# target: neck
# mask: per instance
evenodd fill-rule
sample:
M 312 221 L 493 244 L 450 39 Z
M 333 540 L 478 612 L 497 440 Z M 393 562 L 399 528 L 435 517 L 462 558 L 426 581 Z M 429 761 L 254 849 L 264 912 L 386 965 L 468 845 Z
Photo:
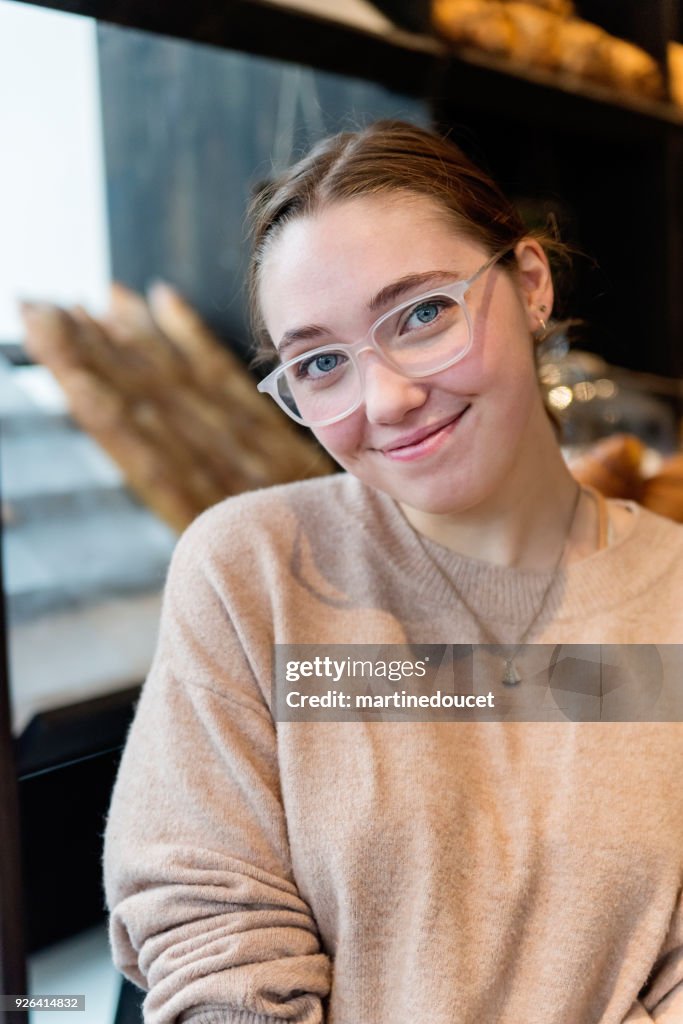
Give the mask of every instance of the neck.
M 549 436 L 540 441 L 537 432 L 536 443 L 517 460 L 501 487 L 465 508 L 447 514 L 434 514 L 399 503 L 406 518 L 420 534 L 456 552 L 494 564 L 525 569 L 548 570 L 557 565 L 560 552 L 564 550 L 561 565 L 593 554 L 598 545 L 597 510 L 590 493 L 584 492 L 576 506 L 577 483 L 568 470 L 554 436 L 549 426 Z

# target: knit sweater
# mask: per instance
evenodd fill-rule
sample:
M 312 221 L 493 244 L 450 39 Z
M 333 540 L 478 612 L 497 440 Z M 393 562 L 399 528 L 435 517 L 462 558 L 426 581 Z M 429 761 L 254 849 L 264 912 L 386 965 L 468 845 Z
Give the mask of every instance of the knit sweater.
M 185 531 L 176 547 L 167 577 L 157 648 L 131 725 L 115 785 L 105 833 L 104 878 L 114 963 L 147 993 L 143 1010 L 146 1024 L 586 1024 L 681 1024 L 683 1013 L 683 725 L 676 722 L 274 721 L 271 704 L 272 643 L 475 643 L 491 639 L 476 625 L 476 615 L 503 641 L 515 642 L 548 591 L 531 642 L 678 644 L 683 638 L 683 527 L 627 502 L 634 523 L 614 544 L 560 571 L 548 589 L 549 573 L 488 564 L 425 540 L 428 557 L 394 499 L 342 473 L 231 497 L 206 511 Z M 467 611 L 448 580 L 467 598 Z

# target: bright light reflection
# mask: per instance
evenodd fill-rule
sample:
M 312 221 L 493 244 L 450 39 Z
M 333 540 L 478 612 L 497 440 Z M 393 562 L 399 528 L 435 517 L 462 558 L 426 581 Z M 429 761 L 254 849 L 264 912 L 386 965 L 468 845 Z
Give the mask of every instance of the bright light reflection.
M 603 399 L 608 399 L 614 397 L 618 390 L 617 386 L 613 380 L 603 378 L 595 381 L 594 384 L 597 396 Z
M 596 388 L 592 381 L 581 381 L 574 385 L 573 392 L 574 398 L 581 402 L 587 402 L 592 400 L 597 394 Z
M 568 407 L 573 400 L 573 394 L 571 388 L 564 386 L 558 386 L 550 390 L 548 394 L 548 402 L 554 409 L 562 410 Z

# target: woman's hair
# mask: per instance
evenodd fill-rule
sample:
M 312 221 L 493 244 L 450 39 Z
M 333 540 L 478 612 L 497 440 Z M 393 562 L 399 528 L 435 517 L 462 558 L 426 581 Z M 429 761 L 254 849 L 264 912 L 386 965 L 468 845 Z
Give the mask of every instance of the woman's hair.
M 248 294 L 255 351 L 254 366 L 273 358 L 274 348 L 263 322 L 258 297 L 261 266 L 271 244 L 286 225 L 295 218 L 312 213 L 328 204 L 363 196 L 401 192 L 425 196 L 441 205 L 456 229 L 491 253 L 512 248 L 524 237 L 535 236 L 548 252 L 565 255 L 567 248 L 548 232 L 527 229 L 514 205 L 488 174 L 474 164 L 454 142 L 436 132 L 400 120 L 381 120 L 357 131 L 343 131 L 320 141 L 300 160 L 277 177 L 258 186 L 250 204 L 248 214 L 252 244 L 252 253 L 248 276 Z M 514 254 L 511 250 L 501 261 L 501 265 L 513 270 L 517 267 Z

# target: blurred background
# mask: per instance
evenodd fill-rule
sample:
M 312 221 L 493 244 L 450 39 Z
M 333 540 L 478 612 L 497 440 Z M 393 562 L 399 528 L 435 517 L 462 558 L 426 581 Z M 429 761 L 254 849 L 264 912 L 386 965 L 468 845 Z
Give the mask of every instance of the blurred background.
M 563 451 L 575 474 L 611 495 L 629 497 L 683 522 L 683 52 L 679 0 L 612 4 L 604 0 L 424 0 L 417 2 L 350 0 L 238 0 L 227 5 L 71 0 L 44 5 L 0 0 L 0 468 L 3 598 L 0 695 L 0 989 L 5 993 L 86 992 L 86 1011 L 62 1016 L 62 1024 L 139 1022 L 139 992 L 121 982 L 109 961 L 99 867 L 104 816 L 127 727 L 154 649 L 164 576 L 178 533 L 204 508 L 232 493 L 336 470 L 315 442 L 255 391 L 243 286 L 248 248 L 243 215 L 252 188 L 328 133 L 391 116 L 441 128 L 497 178 L 532 227 L 550 224 L 578 251 L 570 273 L 558 265 L 557 320 L 539 354 L 540 386 L 561 427 Z

